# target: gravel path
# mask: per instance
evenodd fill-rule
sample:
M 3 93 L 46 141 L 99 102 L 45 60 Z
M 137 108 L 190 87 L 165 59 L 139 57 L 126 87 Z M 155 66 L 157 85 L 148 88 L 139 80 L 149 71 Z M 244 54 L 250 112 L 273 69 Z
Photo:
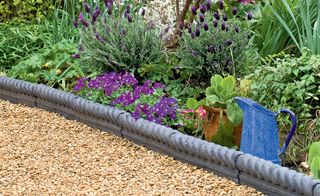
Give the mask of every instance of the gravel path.
M 0 101 L 0 114 L 2 121 L 0 125 L 0 195 L 46 195 L 51 194 L 58 195 L 168 195 L 262 195 L 252 188 L 237 185 L 233 182 L 188 164 L 182 163 L 164 155 L 159 154 L 121 138 L 104 133 L 78 122 L 65 119 L 57 114 L 19 105 L 15 105 L 5 101 Z

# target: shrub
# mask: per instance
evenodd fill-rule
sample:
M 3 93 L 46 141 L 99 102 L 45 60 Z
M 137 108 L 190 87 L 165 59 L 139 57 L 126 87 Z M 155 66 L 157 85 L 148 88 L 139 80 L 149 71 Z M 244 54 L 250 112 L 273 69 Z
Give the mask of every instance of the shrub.
M 199 81 L 204 80 L 207 84 L 212 75 L 218 74 L 226 76 L 227 75 L 241 76 L 250 71 L 253 65 L 259 65 L 259 57 L 250 37 L 250 34 L 246 20 L 243 20 L 236 17 L 228 18 L 225 12 L 220 10 L 216 12 L 215 10 L 213 15 L 210 11 L 203 12 L 196 16 L 196 23 L 189 25 L 184 25 L 184 29 L 180 41 L 180 47 L 178 50 L 178 55 L 181 60 L 183 70 L 186 77 L 192 77 L 198 79 Z M 193 14 L 198 13 L 193 6 Z
M 44 18 L 48 13 L 54 9 L 54 2 L 56 1 L 51 0 L 47 1 L 39 0 L 12 0 L 8 1 L 4 0 L 0 0 L 0 22 L 8 22 L 14 20 L 27 20 L 25 21 L 31 20 L 35 18 Z
M 62 88 L 64 90 L 72 88 L 72 83 L 74 83 L 76 79 L 84 76 L 76 60 L 70 56 L 77 50 L 75 48 L 76 44 L 69 43 L 65 40 L 59 43 L 43 49 L 37 52 L 32 53 L 32 55 L 21 61 L 16 65 L 15 65 L 9 70 L 8 75 L 15 78 L 37 83 L 44 83 L 51 86 L 58 87 Z
M 132 75 L 126 72 L 122 73 L 109 72 L 97 77 L 94 79 L 83 78 L 78 80 L 77 84 L 75 85 L 74 90 L 82 96 L 87 98 L 90 100 L 104 104 L 110 105 L 130 112 L 135 119 L 144 118 L 155 123 L 170 126 L 177 125 L 177 108 L 178 110 L 177 100 L 171 97 L 166 97 L 165 86 L 162 84 L 157 82 L 153 84 L 149 79 L 141 85 L 138 84 L 138 80 Z
M 303 139 L 301 141 L 298 136 L 294 138 L 296 147 L 291 148 L 290 157 L 292 159 L 299 158 L 294 155 L 297 154 L 304 155 L 308 145 L 313 141 L 320 139 L 319 124 L 317 121 L 319 120 L 320 100 L 320 55 L 310 55 L 308 51 L 304 50 L 301 57 L 297 58 L 288 55 L 282 54 L 283 58 L 276 57 L 277 58 L 268 57 L 265 61 L 265 65 L 258 69 L 249 77 L 252 81 L 252 86 L 253 98 L 273 110 L 276 111 L 282 108 L 289 108 L 296 113 L 299 121 L 298 132 Z M 304 153 L 295 152 L 297 150 Z
M 81 12 L 78 23 L 81 24 L 79 29 L 81 41 L 81 45 L 83 49 L 81 56 L 83 60 L 91 59 L 105 71 L 120 71 L 129 70 L 135 72 L 141 64 L 158 63 L 163 55 L 163 44 L 158 30 L 154 28 L 152 23 L 146 23 L 136 10 L 136 13 L 132 7 L 128 4 L 123 12 L 115 6 L 113 5 L 112 1 L 106 1 L 107 7 L 103 6 L 101 7 L 97 6 L 91 8 L 95 10 L 91 13 L 87 8 L 87 18 Z M 118 17 L 119 14 L 122 17 Z

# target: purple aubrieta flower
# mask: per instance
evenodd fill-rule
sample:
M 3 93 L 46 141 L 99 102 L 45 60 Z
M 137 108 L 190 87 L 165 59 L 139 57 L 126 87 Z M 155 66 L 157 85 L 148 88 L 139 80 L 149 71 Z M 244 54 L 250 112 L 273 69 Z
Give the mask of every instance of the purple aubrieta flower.
M 205 22 L 203 26 L 204 30 L 207 31 L 208 31 L 208 27 L 209 28 L 207 23 Z
M 78 78 L 76 85 L 74 87 L 74 91 L 78 92 L 82 90 L 86 85 L 86 81 L 89 79 L 85 78 L 80 78 L 79 80 Z
M 80 13 L 78 18 L 80 22 L 81 22 L 83 26 L 88 27 L 89 25 L 89 24 L 84 18 L 83 14 L 81 13 Z
M 197 10 L 195 6 L 192 6 L 191 10 L 193 15 L 197 15 Z
M 153 86 L 155 89 L 160 88 L 161 89 L 165 89 L 165 85 L 159 82 L 155 82 L 154 86 Z
M 204 22 L 204 15 L 201 13 L 199 16 L 200 22 Z

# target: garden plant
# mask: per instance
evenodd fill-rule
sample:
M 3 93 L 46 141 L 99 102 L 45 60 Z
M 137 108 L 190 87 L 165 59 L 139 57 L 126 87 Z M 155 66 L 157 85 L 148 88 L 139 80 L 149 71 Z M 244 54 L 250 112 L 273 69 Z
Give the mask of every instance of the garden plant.
M 240 95 L 254 100 L 274 111 L 287 107 L 298 115 L 298 128 L 286 157 L 286 164 L 299 171 L 306 170 L 300 163 L 306 163 L 314 176 L 319 178 L 319 156 L 318 152 L 320 136 L 320 34 L 320 0 L 193 0 L 177 1 L 171 0 L 164 3 L 157 1 L 129 0 L 95 0 L 9 1 L 0 0 L 0 71 L 2 75 L 45 85 L 75 93 L 91 101 L 118 108 L 128 112 L 137 120 L 143 118 L 158 124 L 176 129 L 184 133 L 205 140 L 205 128 L 209 113 L 209 107 L 215 107 L 228 116 L 226 122 L 220 115 L 221 125 L 215 136 L 208 141 L 236 149 L 232 135 L 235 127 L 241 126 L 241 109 L 234 103 L 233 98 Z M 280 117 L 281 130 L 287 130 L 289 119 Z M 159 10 L 154 6 L 159 4 Z

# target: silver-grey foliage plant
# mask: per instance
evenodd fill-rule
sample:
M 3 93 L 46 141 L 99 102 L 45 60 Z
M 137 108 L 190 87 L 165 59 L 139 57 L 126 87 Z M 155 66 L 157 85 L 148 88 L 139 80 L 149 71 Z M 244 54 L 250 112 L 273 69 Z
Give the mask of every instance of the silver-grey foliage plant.
M 158 63 L 163 58 L 163 42 L 158 29 L 154 28 L 153 24 L 149 23 L 144 20 L 144 16 L 145 10 L 142 9 L 138 10 L 137 8 L 130 5 L 120 6 L 116 5 L 112 0 L 105 0 L 103 5 L 92 7 L 85 3 L 83 5 L 85 12 L 79 14 L 78 20 L 74 22 L 74 26 L 78 27 L 81 40 L 79 48 L 79 54 L 74 55 L 75 58 L 80 58 L 97 66 L 105 71 L 120 71 L 129 70 L 134 73 L 141 64 Z

